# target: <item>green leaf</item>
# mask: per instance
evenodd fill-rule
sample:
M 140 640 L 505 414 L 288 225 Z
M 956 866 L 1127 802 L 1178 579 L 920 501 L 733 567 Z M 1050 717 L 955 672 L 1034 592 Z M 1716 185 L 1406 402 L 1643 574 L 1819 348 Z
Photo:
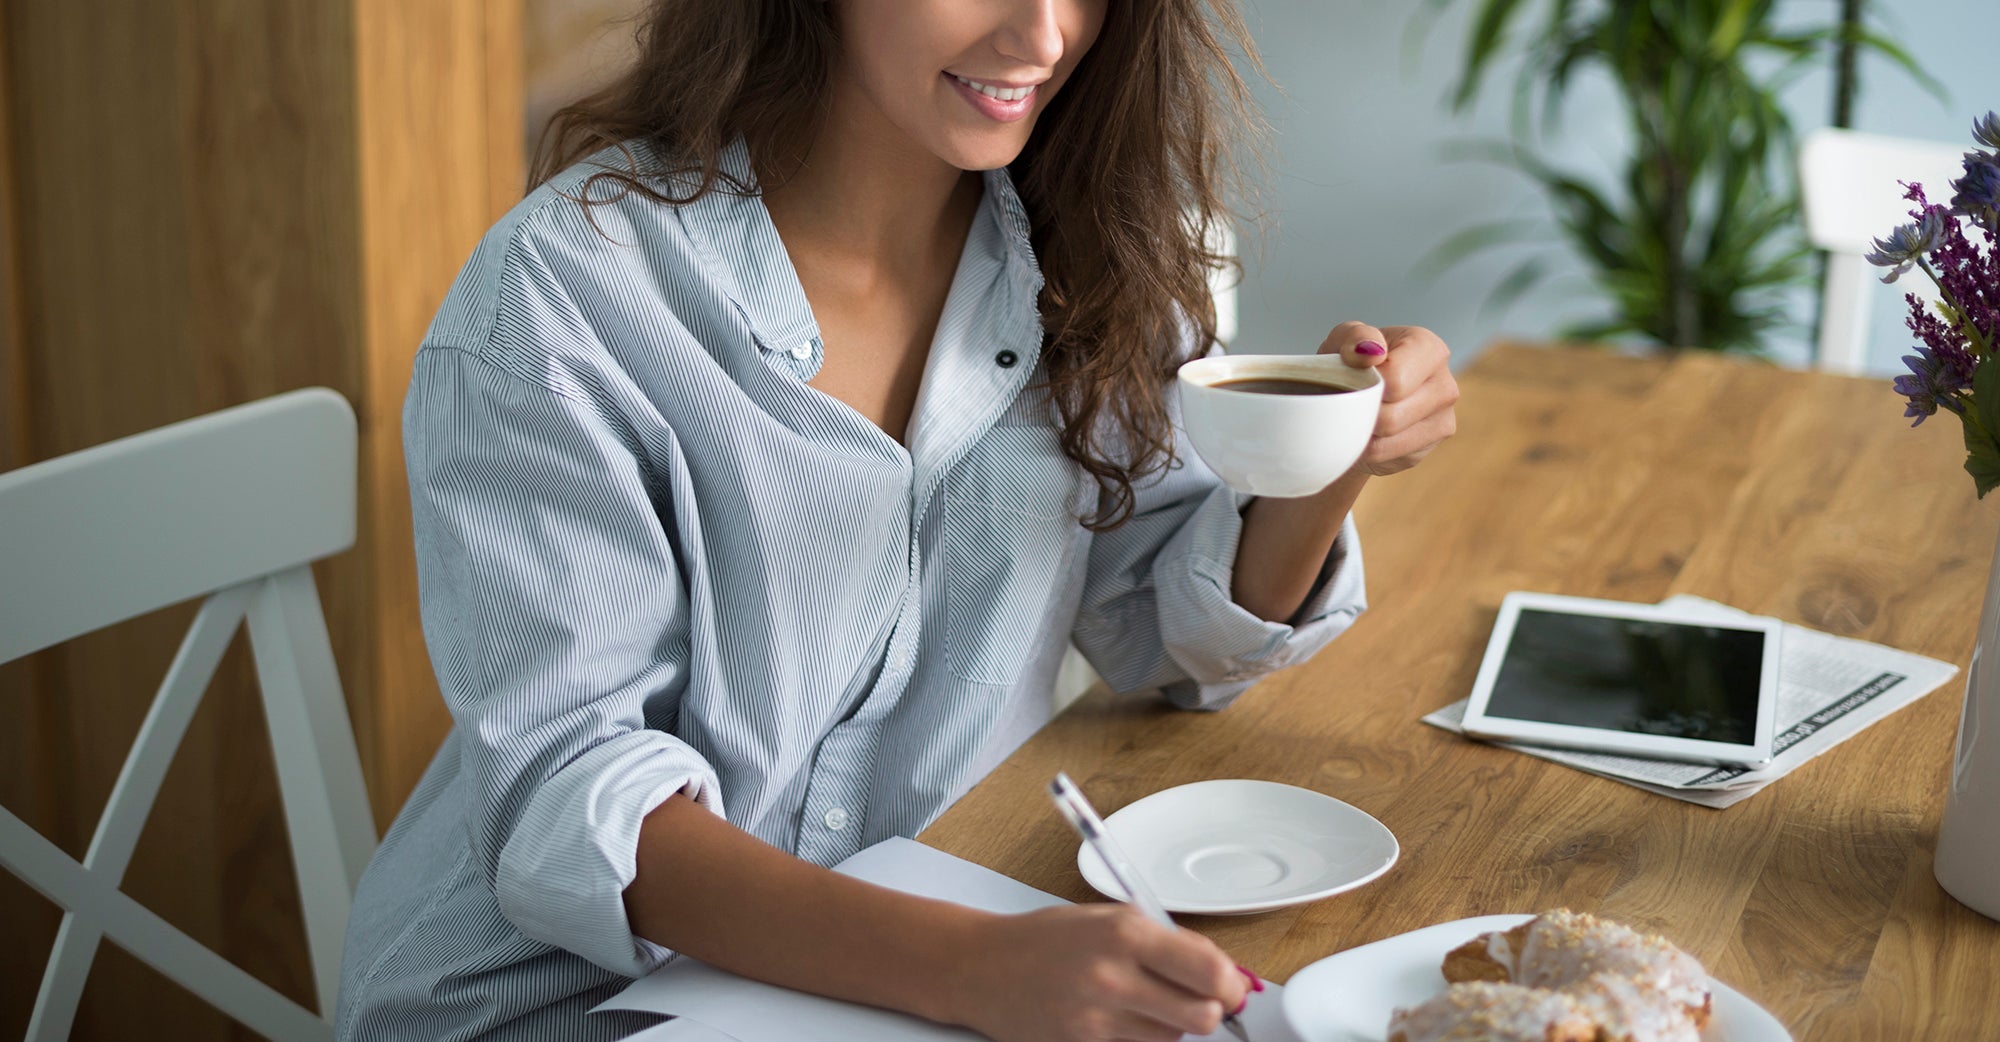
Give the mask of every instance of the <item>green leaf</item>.
M 1415 271 L 1420 277 L 1433 278 L 1443 274 L 1473 254 L 1500 246 L 1527 242 L 1548 241 L 1551 237 L 1546 219 L 1500 219 L 1473 225 L 1454 234 L 1429 251 L 1418 262 Z
M 1949 92 L 1942 82 L 1919 65 L 1911 54 L 1893 40 L 1866 28 L 1859 28 L 1856 32 L 1858 42 L 1884 56 L 1900 67 L 1928 92 L 1941 102 L 1948 102 Z
M 1419 15 L 1407 21 L 1402 37 L 1402 55 L 1403 67 L 1408 70 L 1417 68 L 1421 60 L 1421 53 L 1429 37 L 1429 31 L 1445 8 L 1451 5 L 1452 0 L 1424 0 Z
M 1510 271 L 1490 292 L 1479 313 L 1481 317 L 1504 312 L 1520 299 L 1525 293 L 1546 276 L 1548 268 L 1546 257 L 1535 256 L 1526 259 Z
M 1978 497 L 1983 499 L 1986 494 L 2000 484 L 2000 444 L 1992 436 L 1980 431 L 1972 422 L 1965 422 L 1964 427 L 1964 441 L 1968 454 L 1964 467 L 1974 480 Z
M 1467 39 L 1461 78 L 1452 102 L 1454 110 L 1462 111 L 1469 105 L 1489 64 L 1505 43 L 1509 24 L 1520 5 L 1519 0 L 1485 0 L 1475 16 L 1474 27 Z
M 1440 155 L 1445 161 L 1458 162 L 1482 161 L 1511 167 L 1515 165 L 1515 149 L 1505 141 L 1486 139 L 1475 139 L 1446 142 L 1440 148 Z
M 1741 44 L 1754 6 L 1749 0 L 1731 0 L 1724 5 L 1724 10 L 1711 35 L 1708 44 L 1711 51 L 1718 56 L 1732 55 Z
M 1996 440 L 1995 432 L 2000 432 L 2000 366 L 1987 361 L 1975 366 L 1972 383 L 1973 399 L 1967 414 L 1961 417 L 1967 457 L 1964 468 L 1974 478 L 1978 496 L 1983 499 L 1987 493 L 2000 484 L 2000 440 Z
M 1979 421 L 1990 441 L 2000 434 L 2000 367 L 1990 358 L 1975 365 L 1972 383 L 1974 407 Z

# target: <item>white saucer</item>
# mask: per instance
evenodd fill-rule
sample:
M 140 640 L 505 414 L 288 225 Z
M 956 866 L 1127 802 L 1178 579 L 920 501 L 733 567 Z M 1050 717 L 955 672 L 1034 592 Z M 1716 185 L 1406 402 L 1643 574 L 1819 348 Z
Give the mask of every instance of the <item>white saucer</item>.
M 1303 968 L 1285 983 L 1281 999 L 1287 1022 L 1303 1042 L 1382 1042 L 1393 1009 L 1412 1006 L 1442 992 L 1446 986 L 1440 968 L 1445 953 L 1482 933 L 1510 928 L 1533 917 L 1519 914 L 1477 917 L 1438 924 L 1337 953 Z M 1703 1042 L 1793 1042 L 1787 1030 L 1769 1013 L 1728 986 L 1711 978 L 1712 1014 L 1701 1035 Z
M 1373 817 L 1355 807 L 1315 791 L 1268 781 L 1230 779 L 1199 782 L 1167 789 L 1134 802 L 1105 819 L 1109 831 L 1168 911 L 1204 915 L 1250 914 L 1320 899 L 1364 884 L 1391 868 L 1400 851 L 1394 835 Z M 1126 898 L 1094 853 L 1085 847 L 1079 849 L 1078 867 L 1088 884 L 1117 901 Z

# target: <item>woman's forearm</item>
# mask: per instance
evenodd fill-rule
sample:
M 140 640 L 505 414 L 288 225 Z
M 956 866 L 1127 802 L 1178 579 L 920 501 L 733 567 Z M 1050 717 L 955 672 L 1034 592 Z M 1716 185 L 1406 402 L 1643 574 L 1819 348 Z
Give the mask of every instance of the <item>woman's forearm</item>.
M 685 797 L 676 794 L 649 815 L 641 827 L 636 877 L 623 894 L 628 917 L 637 935 L 739 975 L 799 990 L 915 1013 L 941 1022 L 955 1019 L 958 1007 L 953 990 L 968 976 L 958 965 L 966 952 L 978 950 L 967 938 L 988 913 L 894 891 L 832 872 L 764 843 Z
M 1347 516 L 1352 509 L 1370 473 L 1358 465 L 1319 493 L 1292 499 L 1258 498 L 1245 510 L 1242 533 L 1233 568 L 1232 597 L 1242 608 L 1268 621 L 1290 622 L 1304 605 Z
M 743 976 L 840 999 L 901 1010 L 946 1023 L 961 1024 L 999 1042 L 1058 1042 L 1083 1039 L 1176 1037 L 1215 1031 L 1225 1010 L 1240 1008 L 1247 995 L 1246 979 L 1211 941 L 1183 929 L 1161 927 L 1123 903 L 1061 905 L 1015 915 L 994 914 L 888 890 L 808 864 L 749 835 L 678 794 L 648 816 L 641 830 L 638 873 L 624 894 L 628 915 L 637 934 Z

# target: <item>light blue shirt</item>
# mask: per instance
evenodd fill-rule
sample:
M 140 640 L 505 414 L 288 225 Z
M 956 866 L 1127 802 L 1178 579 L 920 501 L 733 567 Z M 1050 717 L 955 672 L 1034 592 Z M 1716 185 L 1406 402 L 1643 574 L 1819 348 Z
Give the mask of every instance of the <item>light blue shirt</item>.
M 1095 535 L 1076 520 L 1096 509 L 1097 487 L 1064 455 L 1040 379 L 1039 272 L 1022 206 L 1004 170 L 985 174 L 985 191 L 936 330 L 906 446 L 809 382 L 827 349 L 762 201 L 718 191 L 678 208 L 631 194 L 588 213 L 574 200 L 591 168 L 579 165 L 530 195 L 488 234 L 455 283 L 417 356 L 403 420 L 426 639 L 455 726 L 363 878 L 349 927 L 337 1024 L 340 1039 L 601 1039 L 631 1026 L 582 1012 L 672 955 L 632 933 L 622 904 L 644 815 L 680 792 L 767 842 L 828 866 L 883 837 L 915 835 L 1052 716 L 1052 681 L 1071 639 L 1115 689 L 1157 688 L 1179 707 L 1220 709 L 1264 673 L 1303 661 L 1364 608 L 1358 544 L 1348 523 L 1295 627 L 1260 620 L 1229 595 L 1242 505 L 1181 442 L 1182 466 L 1142 484 L 1132 522 Z M 740 141 L 725 157 L 732 173 L 750 177 Z

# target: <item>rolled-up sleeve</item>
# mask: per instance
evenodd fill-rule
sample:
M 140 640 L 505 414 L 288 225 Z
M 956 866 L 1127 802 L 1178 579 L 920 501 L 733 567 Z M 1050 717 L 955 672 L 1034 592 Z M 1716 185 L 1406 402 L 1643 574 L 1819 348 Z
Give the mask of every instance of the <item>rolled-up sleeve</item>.
M 430 343 L 419 353 L 403 417 L 424 630 L 444 698 L 456 722 L 471 815 L 469 842 L 504 915 L 525 935 L 569 950 L 610 971 L 637 976 L 662 964 L 672 953 L 633 935 L 623 907 L 622 892 L 634 877 L 639 826 L 648 813 L 678 791 L 722 813 L 715 770 L 693 748 L 657 727 L 672 719 L 687 680 L 689 604 L 680 564 L 662 518 L 672 516 L 649 462 L 607 408 L 587 395 L 546 385 L 468 348 Z
M 1075 643 L 1110 686 L 1120 691 L 1157 687 L 1177 706 L 1213 710 L 1227 705 L 1263 675 L 1306 660 L 1350 625 L 1366 606 L 1359 538 L 1351 517 L 1345 520 L 1303 607 L 1290 624 L 1266 621 L 1236 604 L 1231 595 L 1233 567 L 1243 528 L 1242 511 L 1252 499 L 1222 485 L 1182 438 L 1177 446 L 1181 464 L 1138 485 L 1135 515 L 1125 526 L 1095 538 L 1075 635 Z

